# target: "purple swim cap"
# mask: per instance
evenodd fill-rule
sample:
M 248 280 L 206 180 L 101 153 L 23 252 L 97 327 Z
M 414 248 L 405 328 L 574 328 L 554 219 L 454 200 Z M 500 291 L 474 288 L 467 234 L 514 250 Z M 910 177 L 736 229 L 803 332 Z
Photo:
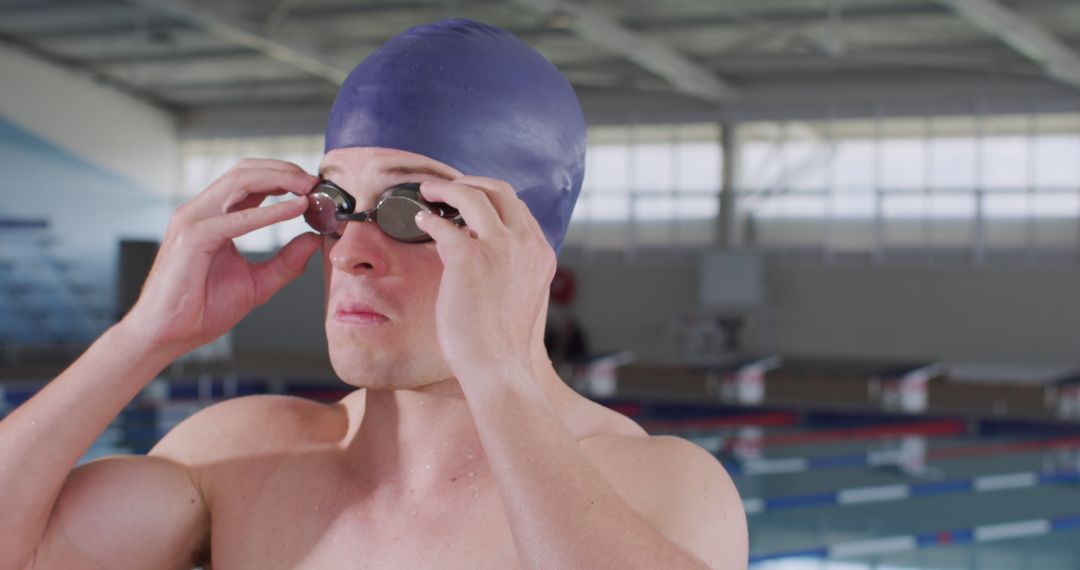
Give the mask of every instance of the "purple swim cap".
M 566 78 L 538 52 L 504 30 L 469 20 L 453 19 L 416 27 L 394 36 L 354 68 L 336 96 L 326 129 L 325 152 L 344 147 L 387 147 L 417 153 L 447 164 L 468 175 L 489 177 L 509 182 L 540 224 L 549 243 L 558 253 L 583 181 L 586 143 L 585 123 L 579 101 Z

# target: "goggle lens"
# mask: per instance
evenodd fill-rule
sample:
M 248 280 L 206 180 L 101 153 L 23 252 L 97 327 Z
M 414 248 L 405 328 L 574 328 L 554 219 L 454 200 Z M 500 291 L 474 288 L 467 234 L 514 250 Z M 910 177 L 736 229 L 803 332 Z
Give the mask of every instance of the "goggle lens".
M 424 209 L 421 204 L 408 198 L 397 196 L 390 196 L 381 201 L 377 211 L 376 222 L 385 233 L 396 240 L 409 242 L 424 241 L 428 239 L 429 235 L 419 229 L 415 222 L 415 215 Z
M 338 204 L 329 194 L 317 187 L 309 196 L 309 205 L 304 214 L 305 221 L 319 233 L 334 236 L 339 234 L 342 227 L 346 222 L 337 220 Z

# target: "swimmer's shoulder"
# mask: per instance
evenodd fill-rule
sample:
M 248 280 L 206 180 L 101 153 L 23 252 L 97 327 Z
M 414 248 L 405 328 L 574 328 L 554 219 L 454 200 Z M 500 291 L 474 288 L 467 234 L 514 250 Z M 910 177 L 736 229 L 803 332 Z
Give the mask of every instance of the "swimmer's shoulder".
M 743 505 L 733 481 L 723 466 L 709 451 L 686 439 L 674 436 L 651 436 L 631 421 L 637 429 L 625 427 L 619 432 L 600 433 L 580 441 L 579 445 L 594 465 L 628 505 L 671 541 L 698 557 L 711 568 L 745 568 L 748 551 L 747 528 Z
M 188 417 L 166 434 L 149 454 L 162 456 L 192 467 L 233 459 L 246 455 L 296 451 L 300 448 L 330 443 L 344 431 L 348 419 L 340 405 L 324 404 L 301 398 L 282 395 L 254 395 L 230 399 L 209 406 Z

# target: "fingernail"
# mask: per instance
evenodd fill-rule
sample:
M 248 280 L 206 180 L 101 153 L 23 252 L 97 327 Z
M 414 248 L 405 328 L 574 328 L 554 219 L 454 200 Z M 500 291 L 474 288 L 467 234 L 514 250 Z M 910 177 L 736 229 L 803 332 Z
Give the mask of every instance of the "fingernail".
M 421 223 L 425 218 L 426 220 L 427 212 L 422 210 L 418 212 L 417 213 L 414 218 L 417 224 Z

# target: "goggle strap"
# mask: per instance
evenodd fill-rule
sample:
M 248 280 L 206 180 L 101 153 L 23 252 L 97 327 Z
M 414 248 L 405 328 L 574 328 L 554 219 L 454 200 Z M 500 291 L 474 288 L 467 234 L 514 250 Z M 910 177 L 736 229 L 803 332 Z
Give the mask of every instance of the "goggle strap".
M 335 218 L 340 221 L 374 222 L 376 219 L 376 215 L 377 209 L 367 211 L 350 213 L 340 212 L 335 213 Z

